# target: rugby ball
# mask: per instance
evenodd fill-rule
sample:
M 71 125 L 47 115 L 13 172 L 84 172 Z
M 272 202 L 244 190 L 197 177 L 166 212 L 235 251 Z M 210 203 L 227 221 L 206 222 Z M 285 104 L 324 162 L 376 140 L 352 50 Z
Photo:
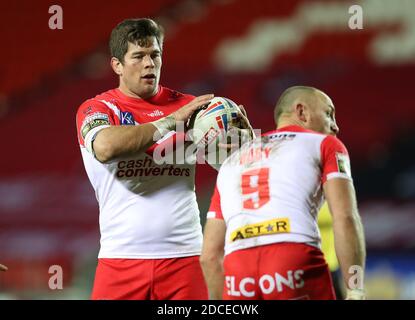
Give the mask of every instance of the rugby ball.
M 198 110 L 191 116 L 189 123 L 190 135 L 194 143 L 200 148 L 207 148 L 212 145 L 217 145 L 217 143 L 226 139 L 226 134 L 231 124 L 237 120 L 240 109 L 236 103 L 229 99 L 222 97 L 214 97 L 209 104 Z

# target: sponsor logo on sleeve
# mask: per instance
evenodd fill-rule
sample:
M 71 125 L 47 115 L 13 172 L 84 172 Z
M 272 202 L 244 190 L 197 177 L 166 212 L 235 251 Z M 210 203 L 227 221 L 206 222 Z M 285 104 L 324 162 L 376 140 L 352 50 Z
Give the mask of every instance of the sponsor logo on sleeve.
M 121 126 L 122 125 L 135 125 L 135 121 L 133 116 L 131 112 L 125 111 L 126 112 L 121 112 L 120 117 Z
M 104 125 L 110 125 L 110 123 L 108 115 L 103 113 L 94 113 L 94 114 L 87 116 L 84 120 L 81 127 L 81 135 L 84 140 L 89 131 L 97 127 Z
M 342 173 L 346 174 L 350 177 L 351 177 L 351 173 L 350 162 L 349 158 L 346 154 L 340 153 L 336 153 L 336 157 L 338 169 L 339 172 Z

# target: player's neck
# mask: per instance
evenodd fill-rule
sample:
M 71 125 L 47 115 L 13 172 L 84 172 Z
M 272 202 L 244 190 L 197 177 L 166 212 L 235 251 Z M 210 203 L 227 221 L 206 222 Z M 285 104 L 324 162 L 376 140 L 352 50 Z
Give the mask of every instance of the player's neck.
M 121 83 L 120 84 L 118 88 L 119 91 L 128 97 L 136 98 L 145 100 L 148 99 L 149 99 L 157 94 L 158 90 L 158 87 L 157 90 L 155 92 L 148 96 L 141 96 L 130 90 L 125 84 Z
M 295 126 L 304 127 L 303 123 L 299 120 L 290 118 L 286 118 L 284 119 L 280 119 L 280 121 L 278 121 L 277 129 L 283 128 L 289 126 Z

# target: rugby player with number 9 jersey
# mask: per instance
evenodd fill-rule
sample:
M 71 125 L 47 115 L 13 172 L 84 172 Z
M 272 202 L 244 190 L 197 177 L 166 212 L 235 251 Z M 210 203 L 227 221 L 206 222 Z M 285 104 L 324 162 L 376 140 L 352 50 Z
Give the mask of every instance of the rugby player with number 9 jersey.
M 335 120 L 335 110 L 332 101 L 325 93 L 312 87 L 296 86 L 286 90 L 278 100 L 274 114 L 277 129 L 244 145 L 224 162 L 218 174 L 217 183 L 208 214 L 205 228 L 201 262 L 210 297 L 216 299 L 336 299 L 328 266 L 320 249 L 320 236 L 317 223 L 317 215 L 325 197 L 332 212 L 336 250 L 349 299 L 364 299 L 363 278 L 365 263 L 365 247 L 363 229 L 357 208 L 355 192 L 351 174 L 348 151 L 340 140 L 335 137 L 339 130 Z

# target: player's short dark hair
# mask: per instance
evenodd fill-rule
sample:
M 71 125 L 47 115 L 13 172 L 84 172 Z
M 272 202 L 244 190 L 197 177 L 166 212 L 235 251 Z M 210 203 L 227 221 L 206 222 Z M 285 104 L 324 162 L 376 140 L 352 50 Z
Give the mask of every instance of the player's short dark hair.
M 164 31 L 162 27 L 152 19 L 144 18 L 138 19 L 127 19 L 118 24 L 112 31 L 111 34 L 109 44 L 111 56 L 116 58 L 123 63 L 124 57 L 128 50 L 128 43 L 138 44 L 140 46 L 145 47 L 150 45 L 149 37 L 155 37 L 161 49 L 163 44 L 164 35 Z

